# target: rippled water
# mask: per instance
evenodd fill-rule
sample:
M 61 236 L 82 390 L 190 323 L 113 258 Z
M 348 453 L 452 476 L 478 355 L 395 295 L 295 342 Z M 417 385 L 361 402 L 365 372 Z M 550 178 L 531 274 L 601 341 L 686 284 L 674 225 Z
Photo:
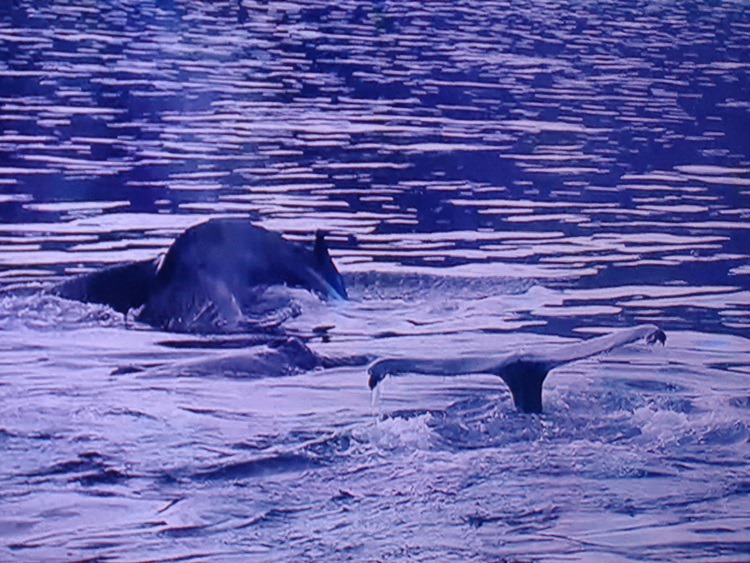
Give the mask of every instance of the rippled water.
M 204 2 L 196 0 L 14 1 L 0 4 L 0 258 L 0 447 L 0 560 L 492 560 L 496 559 L 739 560 L 750 558 L 750 391 L 750 297 L 748 237 L 750 209 L 750 13 L 745 2 L 359 2 Z M 285 326 L 321 354 L 444 357 L 537 349 L 644 322 L 658 323 L 669 334 L 666 348 L 639 345 L 555 370 L 545 385 L 545 415 L 517 415 L 501 381 L 484 375 L 445 379 L 411 375 L 387 381 L 372 398 L 363 366 L 328 368 L 282 377 L 185 368 L 263 349 L 237 337 L 225 340 L 159 333 L 100 306 L 71 303 L 38 292 L 64 277 L 106 265 L 156 256 L 184 229 L 208 218 L 236 213 L 300 241 L 325 228 L 353 299 L 328 305 L 300 292 L 301 314 Z

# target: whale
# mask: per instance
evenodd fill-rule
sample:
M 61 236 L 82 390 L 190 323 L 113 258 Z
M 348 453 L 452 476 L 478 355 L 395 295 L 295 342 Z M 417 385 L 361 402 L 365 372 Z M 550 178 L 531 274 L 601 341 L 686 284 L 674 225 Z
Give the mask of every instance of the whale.
M 178 236 L 164 255 L 152 260 L 133 262 L 115 266 L 67 280 L 51 288 L 50 292 L 63 298 L 106 305 L 121 313 L 133 312 L 136 320 L 166 331 L 193 333 L 231 333 L 259 327 L 255 320 L 284 307 L 285 300 L 267 290 L 280 287 L 301 288 L 327 299 L 348 299 L 343 279 L 332 260 L 322 231 L 316 231 L 313 247 L 287 240 L 279 234 L 254 225 L 246 219 L 222 218 L 208 221 L 189 228 Z
M 543 384 L 549 372 L 560 366 L 605 353 L 643 339 L 649 344 L 666 343 L 666 335 L 658 326 L 647 324 L 580 341 L 534 352 L 520 352 L 490 357 L 469 357 L 442 359 L 402 358 L 381 358 L 371 363 L 368 368 L 370 390 L 374 390 L 386 377 L 408 374 L 419 374 L 446 377 L 474 374 L 488 374 L 500 377 L 509 388 L 515 408 L 521 413 L 538 414 L 543 412 L 542 395 Z
M 52 287 L 50 293 L 66 299 L 103 304 L 123 313 L 134 312 L 135 319 L 165 331 L 204 334 L 247 332 L 260 333 L 278 327 L 278 323 L 267 326 L 255 321 L 269 318 L 266 313 L 284 308 L 285 298 L 269 292 L 269 288 L 288 287 L 305 289 L 325 299 L 348 299 L 345 284 L 330 255 L 323 232 L 317 231 L 311 248 L 255 225 L 246 219 L 224 218 L 211 220 L 189 228 L 177 237 L 164 255 L 155 259 L 118 265 L 69 279 Z M 489 356 L 452 358 L 326 358 L 311 351 L 303 341 L 272 330 L 266 332 L 280 339 L 267 341 L 263 347 L 211 359 L 162 368 L 196 374 L 203 373 L 286 375 L 326 367 L 368 364 L 368 385 L 372 391 L 388 376 L 419 374 L 446 377 L 481 373 L 499 376 L 509 388 L 516 410 L 522 413 L 541 413 L 543 384 L 550 371 L 567 364 L 604 353 L 643 339 L 649 344 L 666 342 L 666 334 L 657 325 L 641 325 L 602 336 L 538 351 Z
M 190 348 L 194 352 L 201 350 L 215 352 L 201 355 L 196 358 L 143 365 L 131 364 L 121 366 L 112 371 L 112 375 L 138 374 L 142 377 L 219 377 L 231 379 L 261 379 L 286 377 L 321 369 L 342 367 L 365 366 L 373 361 L 373 357 L 368 355 L 328 356 L 315 352 L 299 336 L 256 335 L 251 342 L 236 349 L 224 349 L 232 345 L 233 341 L 225 341 L 161 342 L 166 347 Z

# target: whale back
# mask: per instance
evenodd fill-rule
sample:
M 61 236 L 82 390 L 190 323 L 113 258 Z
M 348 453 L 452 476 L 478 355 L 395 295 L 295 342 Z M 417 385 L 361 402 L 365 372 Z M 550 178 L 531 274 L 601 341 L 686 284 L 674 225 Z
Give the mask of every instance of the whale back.
M 289 298 L 272 299 L 265 290 L 276 285 L 306 289 L 324 296 L 346 296 L 342 280 L 332 261 L 320 236 L 313 249 L 285 239 L 279 234 L 253 225 L 243 219 L 217 219 L 190 228 L 178 237 L 168 251 L 157 273 L 153 289 L 138 318 L 152 325 L 179 332 L 235 332 L 279 321 L 276 312 L 289 307 Z
M 280 316 L 276 312 L 290 307 L 290 299 L 269 295 L 266 290 L 275 286 L 285 286 L 305 289 L 327 297 L 347 298 L 344 282 L 331 258 L 322 232 L 318 232 L 312 248 L 285 239 L 279 234 L 253 225 L 245 219 L 214 219 L 188 229 L 178 236 L 160 261 L 153 260 L 117 266 L 75 278 L 52 288 L 51 292 L 66 298 L 108 305 L 123 313 L 135 308 L 138 320 L 159 328 L 181 332 L 237 332 L 266 322 L 256 320 L 265 317 L 271 318 L 272 325 Z
M 156 283 L 157 287 L 175 283 L 189 283 L 198 278 L 210 278 L 225 284 L 231 289 L 239 290 L 250 286 L 283 284 L 311 290 L 327 296 L 331 293 L 331 287 L 340 297 L 346 297 L 343 281 L 331 259 L 322 234 L 317 233 L 314 249 L 310 250 L 303 245 L 285 240 L 281 235 L 254 225 L 243 219 L 216 219 L 188 229 L 178 237 L 168 251 L 158 272 Z

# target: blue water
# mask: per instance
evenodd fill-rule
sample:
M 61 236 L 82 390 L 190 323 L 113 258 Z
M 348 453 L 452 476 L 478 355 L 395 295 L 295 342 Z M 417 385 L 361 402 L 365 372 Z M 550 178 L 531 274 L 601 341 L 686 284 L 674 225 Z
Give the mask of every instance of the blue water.
M 11 0 L 0 4 L 0 283 L 0 559 L 6 561 L 107 560 L 125 561 L 410 560 L 745 560 L 750 558 L 750 246 L 750 10 L 744 2 L 579 1 L 275 2 L 172 0 Z M 390 379 L 372 397 L 364 367 L 327 368 L 280 378 L 189 370 L 231 353 L 201 337 L 160 333 L 100 306 L 72 303 L 39 292 L 59 280 L 110 264 L 156 257 L 188 226 L 223 215 L 240 215 L 301 242 L 324 228 L 353 299 L 330 305 L 302 292 L 294 298 L 301 314 L 283 325 L 321 354 L 440 358 L 534 350 L 645 322 L 660 324 L 669 335 L 666 348 L 637 345 L 555 370 L 545 385 L 545 415 L 517 415 L 502 382 L 486 375 L 443 379 L 416 375 Z

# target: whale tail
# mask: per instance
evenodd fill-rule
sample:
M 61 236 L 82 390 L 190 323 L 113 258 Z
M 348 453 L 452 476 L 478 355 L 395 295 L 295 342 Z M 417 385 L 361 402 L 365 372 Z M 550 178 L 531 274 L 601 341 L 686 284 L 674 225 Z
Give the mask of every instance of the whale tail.
M 666 335 L 662 330 L 654 325 L 642 325 L 637 327 L 571 344 L 564 345 L 551 349 L 548 353 L 513 354 L 498 358 L 465 358 L 441 360 L 429 359 L 382 359 L 375 362 L 368 368 L 369 378 L 369 388 L 374 389 L 386 376 L 414 373 L 443 376 L 454 376 L 478 373 L 492 374 L 500 377 L 510 389 L 516 410 L 523 413 L 542 413 L 542 386 L 549 372 L 559 366 L 600 354 L 642 339 L 651 344 L 658 342 L 662 344 L 666 343 Z

